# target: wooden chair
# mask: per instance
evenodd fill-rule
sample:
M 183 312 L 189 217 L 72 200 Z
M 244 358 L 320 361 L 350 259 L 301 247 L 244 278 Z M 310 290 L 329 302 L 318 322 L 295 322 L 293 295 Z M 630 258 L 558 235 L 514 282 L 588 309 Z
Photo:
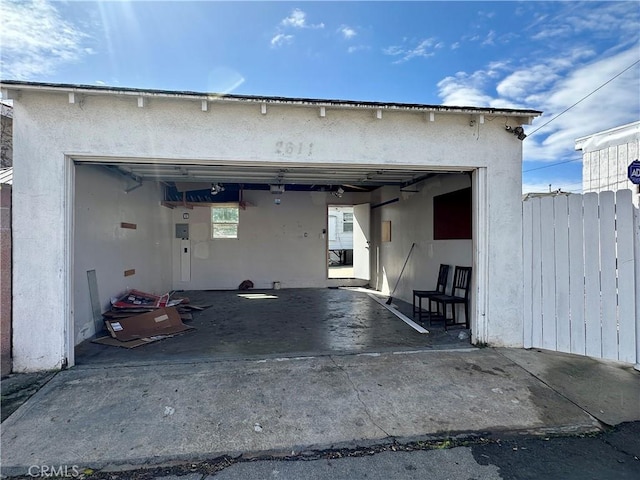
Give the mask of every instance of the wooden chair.
M 413 317 L 418 313 L 418 320 L 421 321 L 423 312 L 422 307 L 422 298 L 428 298 L 431 296 L 445 294 L 445 290 L 447 284 L 450 265 L 440 264 L 436 288 L 435 290 L 413 290 Z M 416 305 L 416 299 L 418 299 L 418 303 Z M 430 314 L 430 309 L 428 313 Z M 430 301 L 429 306 L 430 308 Z
M 450 295 L 443 294 L 435 295 L 429 297 L 429 311 L 431 311 L 431 303 L 435 302 L 437 307 L 436 312 L 440 315 L 441 310 L 444 321 L 444 326 L 445 330 L 450 326 L 457 325 L 456 316 L 456 304 L 463 304 L 465 312 L 465 326 L 468 330 L 470 326 L 469 309 L 469 301 L 471 282 L 471 267 L 464 267 L 456 266 L 455 269 L 452 287 Z M 451 323 L 448 323 L 447 310 L 447 305 L 451 305 L 451 310 L 452 314 Z

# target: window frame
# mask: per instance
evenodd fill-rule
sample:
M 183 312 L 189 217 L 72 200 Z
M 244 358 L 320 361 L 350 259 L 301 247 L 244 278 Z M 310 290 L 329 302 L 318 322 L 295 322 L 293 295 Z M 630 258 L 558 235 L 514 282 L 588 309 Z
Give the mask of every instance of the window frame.
M 354 216 L 352 212 L 343 212 L 342 217 L 342 231 L 345 232 L 353 232 L 354 218 Z M 350 229 L 346 229 L 345 227 L 346 225 L 350 225 Z M 347 222 L 346 216 L 350 216 L 350 218 Z
M 211 240 L 235 240 L 239 238 L 240 209 L 239 203 L 217 203 L 210 206 Z M 215 221 L 214 214 L 215 209 L 235 209 L 237 213 L 237 220 L 233 221 L 225 220 L 219 221 Z M 235 225 L 235 236 L 216 236 L 216 225 L 224 226 Z

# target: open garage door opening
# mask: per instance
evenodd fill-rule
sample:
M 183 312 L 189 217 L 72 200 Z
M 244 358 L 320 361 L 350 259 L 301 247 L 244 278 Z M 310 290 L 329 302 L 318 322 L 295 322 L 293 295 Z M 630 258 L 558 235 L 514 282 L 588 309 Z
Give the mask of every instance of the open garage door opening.
M 469 174 L 414 171 L 375 172 L 380 178 L 378 185 L 333 187 L 338 170 L 331 168 L 331 180 L 316 170 L 315 177 L 289 185 L 286 175 L 302 175 L 310 172 L 261 169 L 259 165 L 238 173 L 229 168 L 78 160 L 75 169 L 75 235 L 74 240 L 75 342 L 78 363 L 181 361 L 187 358 L 231 358 L 387 351 L 468 346 L 469 336 L 458 338 L 459 330 L 444 330 L 443 325 L 422 319 L 431 333 L 421 335 L 376 302 L 367 293 L 376 293 L 383 301 L 393 292 L 394 304 L 406 317 L 415 318 L 411 303 L 413 290 L 433 287 L 439 264 L 472 265 L 472 241 L 470 235 L 442 234 L 442 220 L 434 223 L 434 215 L 443 216 L 439 206 L 451 193 L 469 191 L 471 183 Z M 112 300 L 131 290 L 170 295 L 170 300 L 187 299 L 195 310 L 181 309 L 183 323 L 189 328 L 169 339 L 129 348 L 95 345 L 96 330 L 100 334 L 104 314 L 111 308 Z M 357 172 L 366 182 L 376 177 L 370 170 Z M 194 176 L 185 182 L 176 181 L 186 172 Z M 408 251 L 414 243 L 416 248 L 406 263 Z M 340 205 L 335 202 L 340 187 Z M 263 183 L 254 183 L 261 174 Z

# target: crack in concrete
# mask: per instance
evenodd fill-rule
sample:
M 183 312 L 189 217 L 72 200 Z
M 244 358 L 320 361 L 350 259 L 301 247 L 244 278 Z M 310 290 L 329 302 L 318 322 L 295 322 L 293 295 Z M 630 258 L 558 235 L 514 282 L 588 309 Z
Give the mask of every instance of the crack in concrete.
M 375 421 L 365 402 L 362 399 L 359 391 L 346 369 L 338 364 L 330 354 L 328 357 L 334 365 L 344 373 L 347 379 L 351 385 L 356 394 L 358 400 L 364 409 L 365 412 L 369 419 L 386 437 L 393 438 L 393 436 L 391 435 Z
M 588 411 L 583 407 L 548 383 L 543 379 L 537 375 L 529 371 L 518 363 L 512 360 L 501 352 L 496 349 L 493 349 L 494 352 L 503 357 L 531 376 L 550 389 L 558 395 L 581 410 L 587 415 L 593 419 L 599 424 L 599 430 L 603 431 L 607 429 L 614 427 L 608 424 Z

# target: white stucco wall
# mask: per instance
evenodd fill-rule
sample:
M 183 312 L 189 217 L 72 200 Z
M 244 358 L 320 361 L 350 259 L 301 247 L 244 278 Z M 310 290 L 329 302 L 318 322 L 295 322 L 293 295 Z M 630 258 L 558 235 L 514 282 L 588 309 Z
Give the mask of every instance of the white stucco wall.
M 86 160 L 94 157 L 123 158 L 133 161 L 161 161 L 178 165 L 201 162 L 286 163 L 391 166 L 460 170 L 486 166 L 486 250 L 477 254 L 485 256 L 488 299 L 481 315 L 489 321 L 485 339 L 500 345 L 521 345 L 522 263 L 521 230 L 521 142 L 503 129 L 507 118 L 471 124 L 469 114 L 436 113 L 433 123 L 423 113 L 382 109 L 382 118 L 377 120 L 374 109 L 327 109 L 323 119 L 315 106 L 267 105 L 267 114 L 261 114 L 260 104 L 241 102 L 226 104 L 212 102 L 204 113 L 199 100 L 150 97 L 142 109 L 133 95 L 77 95 L 73 104 L 65 92 L 23 91 L 14 101 L 14 267 L 14 367 L 20 371 L 61 367 L 68 351 L 71 336 L 67 329 L 72 308 L 69 279 L 73 252 L 70 237 L 72 206 L 70 198 L 72 166 L 65 155 Z M 318 237 L 315 215 L 309 221 L 285 231 L 293 238 L 305 231 Z M 300 147 L 289 153 L 278 146 L 289 141 Z M 400 269 L 404 255 L 387 267 Z M 308 245 L 301 238 L 293 243 Z M 260 215 L 258 209 L 247 215 Z
M 109 308 L 110 298 L 131 288 L 162 295 L 171 289 L 172 277 L 172 266 L 171 249 L 172 245 L 171 210 L 160 205 L 163 193 L 162 188 L 157 183 L 146 183 L 126 194 L 126 189 L 132 186 L 132 182 L 101 167 L 80 165 L 76 167 L 76 176 L 74 256 L 74 301 L 75 345 L 95 334 L 87 277 L 87 270 L 95 270 L 96 274 L 102 312 Z M 137 225 L 135 229 L 120 228 L 123 222 Z M 124 271 L 135 269 L 135 274 L 124 277 Z
M 472 266 L 472 240 L 433 240 L 433 197 L 472 186 L 468 175 L 453 174 L 439 176 L 416 185 L 406 190 L 418 190 L 418 193 L 402 193 L 398 188 L 386 187 L 377 192 L 376 199 L 373 203 L 380 204 L 392 199 L 399 198 L 398 202 L 388 204 L 372 210 L 372 224 L 374 228 L 372 251 L 374 257 L 373 270 L 377 272 L 376 288 L 384 293 L 390 293 L 396 285 L 400 272 L 411 248 L 412 242 L 416 244 L 407 264 L 397 289 L 393 296 L 411 303 L 414 289 L 434 289 L 440 263 L 451 265 L 447 294 L 451 283 L 455 266 Z M 382 221 L 390 221 L 392 230 L 391 242 L 381 242 L 381 225 Z
M 282 288 L 301 288 L 326 287 L 331 283 L 327 278 L 327 235 L 322 233 L 327 227 L 327 204 L 335 204 L 336 197 L 326 192 L 304 192 L 288 191 L 277 197 L 281 199 L 280 206 L 274 203 L 275 196 L 268 191 L 245 191 L 243 198 L 252 206 L 240 211 L 238 239 L 211 239 L 210 207 L 196 207 L 192 209 L 175 208 L 173 217 L 174 223 L 188 223 L 190 231 L 191 259 L 191 282 L 181 282 L 180 256 L 181 240 L 174 240 L 173 253 L 173 280 L 175 289 L 235 289 L 245 278 L 253 281 L 255 288 L 272 288 L 273 281 L 280 281 Z M 369 193 L 344 194 L 340 201 L 359 203 L 368 201 Z M 183 220 L 183 213 L 189 213 L 189 220 Z

